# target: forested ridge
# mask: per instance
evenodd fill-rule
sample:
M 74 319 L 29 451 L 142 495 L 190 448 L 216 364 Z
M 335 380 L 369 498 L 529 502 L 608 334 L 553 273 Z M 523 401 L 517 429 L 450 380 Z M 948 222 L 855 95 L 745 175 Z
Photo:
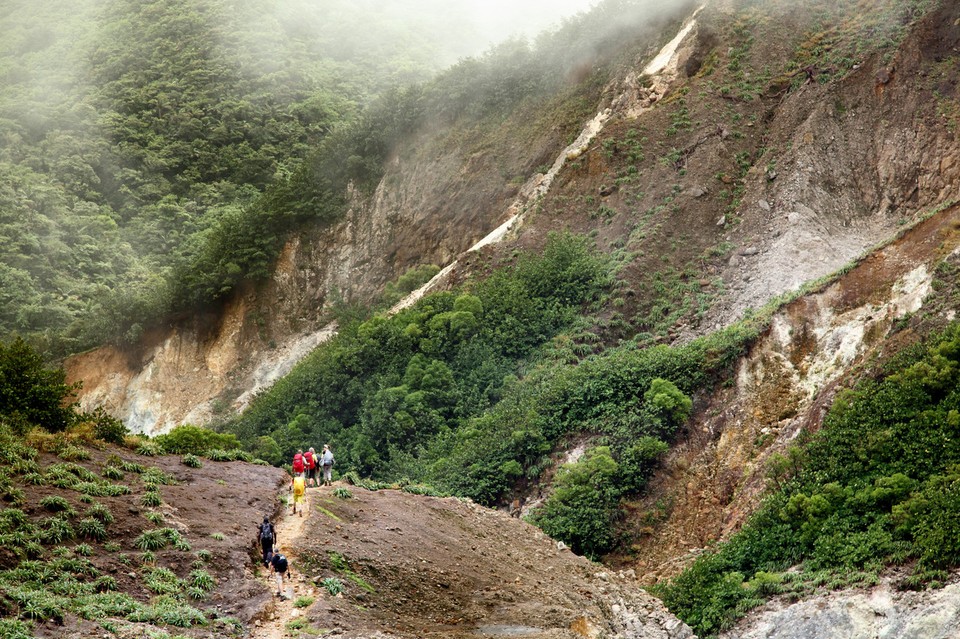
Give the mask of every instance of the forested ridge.
M 269 3 L 184 0 L 147 3 L 17 3 L 7 15 L 0 61 L 5 86 L 0 99 L 2 195 L 0 206 L 0 273 L 2 304 L 0 331 L 25 335 L 53 358 L 107 342 L 135 342 L 146 328 L 176 313 L 206 307 L 230 293 L 239 282 L 266 278 L 286 234 L 302 225 L 332 220 L 342 213 L 349 181 L 366 190 L 377 184 L 387 152 L 428 117 L 432 126 L 502 117 L 516 102 L 548 95 L 566 82 L 566 70 L 592 52 L 604 21 L 603 14 L 569 20 L 562 29 L 533 43 L 514 39 L 475 58 L 466 58 L 430 82 L 425 81 L 477 36 L 462 19 L 466 5 L 417 23 L 402 20 L 402 11 L 332 2 L 319 9 L 303 1 L 275 7 Z M 450 20 L 439 40 L 430 21 Z

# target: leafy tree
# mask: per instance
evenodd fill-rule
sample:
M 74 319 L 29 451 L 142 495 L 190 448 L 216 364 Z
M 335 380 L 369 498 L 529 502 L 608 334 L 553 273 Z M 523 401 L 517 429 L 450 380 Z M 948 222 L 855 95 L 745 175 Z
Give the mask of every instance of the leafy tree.
M 574 551 L 594 558 L 611 548 L 614 538 L 612 525 L 617 513 L 616 506 L 621 492 L 615 482 L 618 472 L 618 466 L 608 447 L 599 446 L 586 451 L 581 459 L 574 463 L 563 465 L 555 478 L 553 486 L 554 491 L 541 508 L 532 515 L 532 520 L 548 534 L 569 544 Z
M 74 418 L 72 401 L 80 383 L 70 385 L 65 382 L 66 375 L 63 369 L 49 369 L 45 367 L 42 357 L 20 337 L 9 343 L 0 343 L 0 416 L 21 433 L 31 426 L 39 426 L 51 432 L 61 431 L 71 424 Z

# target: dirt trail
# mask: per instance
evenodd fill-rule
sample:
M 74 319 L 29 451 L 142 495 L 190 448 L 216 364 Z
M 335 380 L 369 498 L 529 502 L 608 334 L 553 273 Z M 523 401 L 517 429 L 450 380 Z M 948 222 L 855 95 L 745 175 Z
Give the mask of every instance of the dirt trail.
M 310 488 L 307 492 L 307 506 L 302 513 L 292 514 L 290 505 L 282 507 L 281 514 L 274 522 L 280 551 L 288 558 L 290 568 L 284 581 L 284 593 L 282 597 L 274 596 L 273 602 L 266 607 L 263 617 L 251 632 L 250 639 L 281 639 L 292 636 L 286 631 L 286 624 L 302 615 L 302 610 L 294 605 L 298 597 L 317 597 L 317 592 L 311 583 L 307 582 L 299 567 L 298 557 L 295 551 L 295 542 L 299 542 L 306 537 L 305 531 L 313 513 L 312 501 L 319 488 Z M 276 584 L 274 574 L 268 570 L 262 570 L 261 579 L 271 593 L 276 593 Z M 287 502 L 292 504 L 292 496 L 287 492 Z

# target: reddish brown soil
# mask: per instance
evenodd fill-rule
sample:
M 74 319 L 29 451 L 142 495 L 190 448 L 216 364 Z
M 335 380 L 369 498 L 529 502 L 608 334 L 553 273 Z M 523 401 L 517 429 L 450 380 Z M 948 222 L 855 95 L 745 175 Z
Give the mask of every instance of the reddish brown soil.
M 123 478 L 111 482 L 129 486 L 133 492 L 123 496 L 93 498 L 109 508 L 115 520 L 107 528 L 109 537 L 105 542 L 119 544 L 120 550 L 107 550 L 102 543 L 76 539 L 63 545 L 70 547 L 86 542 L 95 552 L 90 558 L 99 570 L 117 580 L 117 589 L 147 603 L 154 595 L 145 588 L 142 578 L 141 551 L 133 543 L 143 531 L 158 527 L 144 517 L 150 511 L 162 512 L 165 526 L 178 530 L 191 546 L 191 552 L 181 552 L 170 547 L 156 552 L 154 565 L 169 568 L 182 579 L 190 573 L 197 551 L 204 549 L 213 553 L 205 568 L 215 579 L 215 588 L 206 599 L 192 604 L 203 611 L 211 622 L 207 627 L 191 629 L 169 628 L 171 634 L 199 637 L 220 636 L 226 625 L 220 618 L 231 617 L 247 625 L 272 597 L 252 572 L 251 552 L 258 523 L 264 514 L 272 514 L 279 509 L 278 489 L 287 482 L 283 470 L 239 462 L 220 463 L 204 460 L 200 470 L 186 467 L 179 456 L 145 457 L 120 448 L 110 447 L 104 450 L 89 450 L 93 458 L 78 463 L 100 476 L 108 456 L 113 454 L 146 467 L 156 467 L 175 477 L 179 484 L 160 486 L 163 504 L 158 508 L 144 508 L 140 502 L 145 487 L 139 475 L 128 471 Z M 90 505 L 80 501 L 81 494 L 72 490 L 30 485 L 24 487 L 27 502 L 21 508 L 32 518 L 38 519 L 50 515 L 38 504 L 43 497 L 54 494 L 67 498 L 81 518 Z M 102 637 L 106 631 L 99 625 L 67 614 L 62 625 L 48 622 L 34 630 L 37 637 Z M 128 629 L 119 636 L 145 636 L 143 627 L 119 620 L 116 625 Z M 37 460 L 44 469 L 63 460 L 44 454 Z M 0 561 L 8 568 L 13 557 L 3 556 Z

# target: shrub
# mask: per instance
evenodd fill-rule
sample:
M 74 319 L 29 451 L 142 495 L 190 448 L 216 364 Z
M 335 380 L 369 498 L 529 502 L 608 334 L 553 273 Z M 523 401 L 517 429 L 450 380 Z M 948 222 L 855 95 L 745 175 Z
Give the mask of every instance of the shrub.
M 219 433 L 193 425 L 185 424 L 176 427 L 168 433 L 157 437 L 155 441 L 167 452 L 173 454 L 185 454 L 202 455 L 210 449 L 232 449 L 240 447 L 236 435 L 229 433 Z
M 118 467 L 122 470 L 126 472 L 131 472 L 136 474 L 140 474 L 144 472 L 145 467 L 135 462 L 124 460 L 120 460 Z
M 108 507 L 100 503 L 96 503 L 89 508 L 85 514 L 90 517 L 96 518 L 106 525 L 108 525 L 114 521 L 114 517 Z
M 141 478 L 145 484 L 164 485 L 176 485 L 177 483 L 176 479 L 172 475 L 165 473 L 162 469 L 155 467 L 150 467 L 143 471 Z
M 21 621 L 9 619 L 0 619 L 0 639 L 33 639 L 33 634 L 27 624 Z
M 295 600 L 293 605 L 297 608 L 306 608 L 313 604 L 315 600 L 313 597 L 305 596 L 300 596 Z
M 4 494 L 4 500 L 12 505 L 17 506 L 23 505 L 26 501 L 26 495 L 25 491 L 19 488 L 10 486 Z
M 156 490 L 147 490 L 142 496 L 140 500 L 141 505 L 145 507 L 158 507 L 162 504 L 162 500 L 160 492 Z
M 88 469 L 76 463 L 67 462 L 54 464 L 47 468 L 47 475 L 61 475 L 68 473 L 85 482 L 98 482 L 98 476 Z
M 102 476 L 107 479 L 116 480 L 122 480 L 124 477 L 124 472 L 119 468 L 115 466 L 105 466 L 102 472 Z
M 46 478 L 41 474 L 37 472 L 30 472 L 22 476 L 23 483 L 37 486 L 41 486 L 46 484 Z
M 22 435 L 32 426 L 41 426 L 52 432 L 62 431 L 72 423 L 74 405 L 72 401 L 79 386 L 65 384 L 66 375 L 63 369 L 46 369 L 42 356 L 19 337 L 8 343 L 0 342 L 0 415 Z
M 141 439 L 136 448 L 136 454 L 144 456 L 159 456 L 164 454 L 164 450 L 161 445 L 153 441 L 146 439 Z
M 128 430 L 124 425 L 122 421 L 111 416 L 99 405 L 92 413 L 85 413 L 80 415 L 78 419 L 92 424 L 94 429 L 94 433 L 97 438 L 103 441 L 118 445 L 123 445 L 124 439 L 128 434 Z
M 88 481 L 76 484 L 73 488 L 79 492 L 92 497 L 114 497 L 131 493 L 132 491 L 127 485 L 117 484 L 102 483 L 94 481 Z
M 41 529 L 41 538 L 45 543 L 54 544 L 59 544 L 73 538 L 75 534 L 74 530 L 64 514 L 47 519 Z
M 90 459 L 90 454 L 83 448 L 73 445 L 66 445 L 58 451 L 58 457 L 66 461 L 84 461 Z
M 193 454 L 187 454 L 183 455 L 182 459 L 182 463 L 187 466 L 195 469 L 202 468 L 203 464 L 200 458 Z
M 207 592 L 213 589 L 214 585 L 214 579 L 204 570 L 198 570 L 190 571 L 189 580 L 190 585 Z
M 169 541 L 164 529 L 152 529 L 154 530 L 145 531 L 134 540 L 134 546 L 139 549 L 148 551 L 161 549 L 166 546 Z
M 212 461 L 219 462 L 233 461 L 233 457 L 225 450 L 221 449 L 210 449 L 203 454 Z
M 118 590 L 118 583 L 114 577 L 107 575 L 102 575 L 96 579 L 93 583 L 94 588 L 96 592 L 101 593 Z
M 181 592 L 184 586 L 180 579 L 168 568 L 157 567 L 147 571 L 143 580 L 145 586 L 154 593 L 160 595 L 168 595 L 177 594 Z
M 76 528 L 78 535 L 82 537 L 98 541 L 104 541 L 107 537 L 107 532 L 106 527 L 102 521 L 93 517 L 86 517 L 77 522 Z
M 420 484 L 408 484 L 402 487 L 402 491 L 417 495 L 439 497 L 446 496 L 446 493 L 443 492 L 436 489 L 431 486 Z
M 345 592 L 345 587 L 341 580 L 335 577 L 329 577 L 322 580 L 320 585 L 325 588 L 332 595 L 336 595 Z
M 554 483 L 554 492 L 532 516 L 533 521 L 548 534 L 569 544 L 574 551 L 591 557 L 595 557 L 611 548 L 614 540 L 612 525 L 620 490 L 613 484 L 618 472 L 618 466 L 611 456 L 609 447 L 597 447 L 587 451 L 577 463 L 562 465 Z
M 353 495 L 350 490 L 345 487 L 340 486 L 334 489 L 332 493 L 333 496 L 340 499 L 352 499 Z

